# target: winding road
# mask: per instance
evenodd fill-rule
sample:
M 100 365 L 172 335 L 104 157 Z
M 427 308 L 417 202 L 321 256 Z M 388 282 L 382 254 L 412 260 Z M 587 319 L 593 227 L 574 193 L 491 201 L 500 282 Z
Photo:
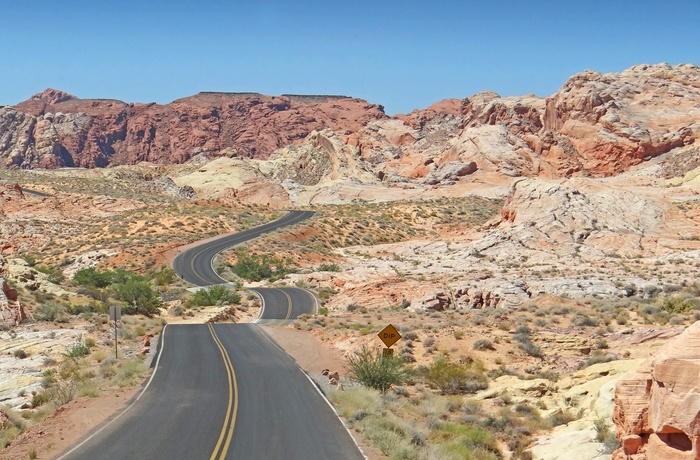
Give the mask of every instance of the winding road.
M 161 337 L 160 352 L 151 379 L 136 400 L 115 418 L 65 454 L 59 459 L 170 459 L 313 460 L 340 459 L 359 460 L 365 458 L 329 403 L 292 359 L 255 324 L 167 325 Z M 225 282 L 212 269 L 212 259 L 229 245 L 238 244 L 285 225 L 291 225 L 311 216 L 311 212 L 293 211 L 281 219 L 241 233 L 220 238 L 184 252 L 175 259 L 174 268 L 183 279 L 200 286 Z M 284 324 L 304 313 L 316 313 L 316 298 L 308 291 L 296 288 L 252 288 L 262 298 L 263 308 L 255 323 Z
M 221 278 L 215 271 L 212 264 L 215 256 L 222 251 L 232 246 L 257 238 L 263 234 L 268 233 L 283 227 L 293 225 L 311 217 L 315 213 L 311 211 L 291 211 L 280 219 L 237 233 L 223 236 L 198 245 L 182 252 L 173 260 L 173 267 L 177 274 L 186 281 L 197 286 L 206 286 L 228 282 Z

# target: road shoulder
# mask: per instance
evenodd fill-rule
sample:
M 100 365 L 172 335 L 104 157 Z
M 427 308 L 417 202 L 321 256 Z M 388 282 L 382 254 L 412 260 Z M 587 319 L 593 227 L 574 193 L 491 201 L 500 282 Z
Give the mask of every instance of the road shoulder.
M 290 356 L 294 359 L 301 369 L 322 387 L 328 388 L 329 385 L 324 384 L 327 377 L 320 374 L 324 369 L 328 369 L 332 372 L 338 372 L 342 378 L 348 376 L 346 361 L 341 352 L 330 347 L 310 332 L 289 327 L 264 325 L 259 327 L 271 338 Z M 362 449 L 369 460 L 383 460 L 388 459 L 380 451 L 367 443 L 356 430 L 350 430 L 353 437 Z

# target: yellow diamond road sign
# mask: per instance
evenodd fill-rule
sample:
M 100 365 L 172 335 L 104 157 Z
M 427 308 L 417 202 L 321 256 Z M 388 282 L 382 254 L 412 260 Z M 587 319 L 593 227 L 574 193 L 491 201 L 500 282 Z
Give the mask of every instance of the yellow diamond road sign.
M 379 337 L 384 343 L 387 347 L 391 347 L 395 343 L 401 338 L 401 336 L 394 326 L 390 324 L 385 328 L 378 334 Z

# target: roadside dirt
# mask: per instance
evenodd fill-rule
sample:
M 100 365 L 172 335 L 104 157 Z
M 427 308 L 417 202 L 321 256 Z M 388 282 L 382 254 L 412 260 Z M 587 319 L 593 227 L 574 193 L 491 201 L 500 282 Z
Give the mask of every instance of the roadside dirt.
M 32 451 L 36 452 L 36 459 L 55 459 L 75 445 L 81 440 L 97 429 L 105 422 L 121 413 L 128 404 L 143 389 L 140 385 L 125 390 L 95 398 L 85 397 L 78 398 L 61 407 L 46 419 L 29 429 L 14 440 L 10 446 L 0 452 L 0 460 L 26 460 Z
M 94 398 L 82 397 L 74 400 L 60 408 L 46 419 L 29 429 L 12 442 L 10 446 L 0 452 L 0 460 L 26 460 L 32 451 L 36 451 L 37 459 L 55 459 L 110 420 L 118 416 L 139 393 L 152 371 L 145 376 L 143 384 L 114 393 Z M 325 346 L 322 341 L 311 333 L 286 327 L 262 326 L 265 332 L 283 349 L 290 355 L 305 372 L 315 379 L 321 378 L 321 370 L 326 369 L 338 372 L 342 375 L 347 375 L 344 358 L 338 352 Z M 351 433 L 370 460 L 380 460 L 387 459 L 379 451 L 364 443 L 358 433 Z

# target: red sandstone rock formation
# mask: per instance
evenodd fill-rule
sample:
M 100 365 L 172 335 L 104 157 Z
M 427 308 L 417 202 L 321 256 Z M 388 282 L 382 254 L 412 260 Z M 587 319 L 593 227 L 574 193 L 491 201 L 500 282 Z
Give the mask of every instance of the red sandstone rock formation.
M 4 257 L 0 256 L 0 327 L 7 328 L 14 327 L 18 325 L 27 318 L 24 309 L 18 300 L 18 295 L 16 290 L 9 287 L 5 279 L 4 267 L 5 263 Z
M 700 380 L 700 322 L 695 322 L 679 336 L 672 339 L 652 358 L 643 364 L 637 371 L 627 375 L 620 380 L 616 387 L 613 419 L 616 425 L 617 436 L 622 445 L 613 455 L 613 460 L 651 460 L 700 459 Z
M 0 108 L 0 165 L 5 166 L 56 168 L 65 166 L 98 167 L 147 161 L 159 163 L 181 163 L 200 153 L 215 156 L 226 154 L 254 158 L 266 158 L 278 148 L 300 142 L 312 131 L 328 128 L 341 132 L 358 130 L 368 122 L 386 117 L 381 106 L 370 104 L 362 100 L 339 96 L 265 96 L 253 93 L 203 93 L 174 101 L 166 105 L 126 103 L 114 100 L 82 100 L 57 90 L 49 89 L 16 106 Z
M 461 100 L 445 100 L 423 110 L 394 118 L 403 121 L 385 120 L 372 123 L 349 139 L 349 143 L 360 148 L 362 156 L 372 162 L 383 162 L 382 177 L 390 177 L 394 174 L 409 178 L 425 177 L 445 163 L 474 161 L 479 169 L 514 176 L 560 177 L 577 175 L 606 176 L 617 174 L 636 164 L 677 147 L 691 144 L 700 139 L 700 70 L 696 65 L 638 65 L 619 73 L 602 74 L 586 71 L 573 76 L 552 96 L 543 98 L 532 95 L 517 97 L 503 97 L 491 92 L 483 92 Z
M 467 99 L 446 99 L 427 108 L 391 118 L 385 116 L 382 107 L 357 99 L 329 96 L 265 96 L 253 93 L 203 93 L 166 104 L 132 104 L 111 100 L 82 100 L 57 90 L 47 90 L 18 105 L 0 109 L 0 166 L 25 168 L 73 166 L 94 167 L 141 162 L 180 163 L 200 153 L 266 159 L 277 149 L 302 142 L 311 131 L 330 128 L 359 150 L 359 158 L 371 166 L 376 177 L 387 182 L 422 181 L 429 184 L 450 183 L 461 177 L 450 172 L 474 163 L 470 169 L 512 176 L 566 177 L 575 175 L 610 176 L 674 148 L 700 142 L 700 70 L 696 65 L 637 65 L 620 73 L 600 74 L 589 70 L 572 76 L 554 95 L 544 98 L 533 95 L 503 97 L 491 92 L 481 92 Z

